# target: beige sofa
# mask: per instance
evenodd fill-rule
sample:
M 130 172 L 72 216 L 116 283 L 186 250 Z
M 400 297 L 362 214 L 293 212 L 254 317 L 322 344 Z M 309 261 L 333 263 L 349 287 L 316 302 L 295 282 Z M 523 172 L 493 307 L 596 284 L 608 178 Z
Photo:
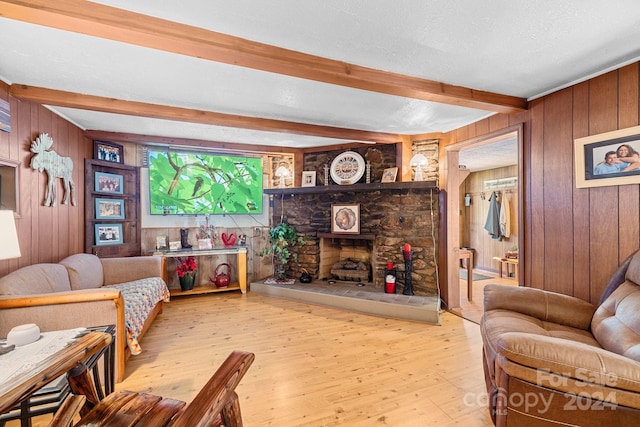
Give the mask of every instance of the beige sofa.
M 36 264 L 21 268 L 0 278 L 0 336 L 6 336 L 12 327 L 22 324 L 36 323 L 43 332 L 54 330 L 115 324 L 116 330 L 116 368 L 115 377 L 118 382 L 124 378 L 125 362 L 132 353 L 137 354 L 140 350 L 138 342 L 156 316 L 162 312 L 163 301 L 169 301 L 169 292 L 165 283 L 161 278 L 164 270 L 163 257 L 147 256 L 102 259 L 90 254 L 76 254 L 64 259 L 57 264 Z
M 484 291 L 484 314 L 481 321 L 481 330 L 483 341 L 483 361 L 491 414 L 496 426 L 616 426 L 637 425 L 640 418 L 640 252 L 636 252 L 623 263 L 611 280 L 597 306 L 570 296 L 529 288 L 488 284 Z

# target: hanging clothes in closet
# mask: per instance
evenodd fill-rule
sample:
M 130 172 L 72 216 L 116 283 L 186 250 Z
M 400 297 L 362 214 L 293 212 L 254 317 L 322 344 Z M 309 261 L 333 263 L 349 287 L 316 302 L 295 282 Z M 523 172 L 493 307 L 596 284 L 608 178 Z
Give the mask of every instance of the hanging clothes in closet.
M 497 193 L 494 191 L 491 195 L 489 201 L 489 209 L 486 221 L 484 228 L 487 230 L 491 238 L 498 240 L 502 240 L 502 235 L 500 229 L 500 204 Z
M 509 196 L 503 191 L 501 195 L 500 213 L 499 218 L 501 235 L 507 240 L 510 236 L 510 207 Z

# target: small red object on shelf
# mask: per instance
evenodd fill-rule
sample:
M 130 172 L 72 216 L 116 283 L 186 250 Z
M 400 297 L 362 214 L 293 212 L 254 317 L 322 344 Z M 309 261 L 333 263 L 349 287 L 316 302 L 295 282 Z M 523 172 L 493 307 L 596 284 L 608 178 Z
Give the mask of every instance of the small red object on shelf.
M 411 250 L 411 245 L 409 243 L 405 243 L 404 248 L 404 252 L 410 252 Z

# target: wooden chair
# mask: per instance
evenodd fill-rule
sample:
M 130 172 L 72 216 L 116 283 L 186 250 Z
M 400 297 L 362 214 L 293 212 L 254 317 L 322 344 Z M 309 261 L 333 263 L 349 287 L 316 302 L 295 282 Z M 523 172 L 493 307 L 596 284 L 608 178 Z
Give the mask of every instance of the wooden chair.
M 254 354 L 240 351 L 233 351 L 227 358 L 193 400 L 188 404 L 182 401 L 144 393 L 128 391 L 116 391 L 100 401 L 97 396 L 90 372 L 82 365 L 71 371 L 68 376 L 71 388 L 75 396 L 63 405 L 50 422 L 49 427 L 88 426 L 147 427 L 166 426 L 177 427 L 218 426 L 239 427 L 243 426 L 238 398 L 235 389 L 255 358 Z M 79 412 L 81 419 L 73 425 L 69 423 Z

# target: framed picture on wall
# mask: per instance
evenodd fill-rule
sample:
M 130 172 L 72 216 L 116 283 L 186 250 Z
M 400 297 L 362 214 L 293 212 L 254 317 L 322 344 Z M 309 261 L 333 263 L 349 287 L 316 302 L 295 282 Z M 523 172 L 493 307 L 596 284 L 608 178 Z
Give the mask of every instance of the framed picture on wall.
M 123 194 L 123 177 L 122 175 L 99 172 L 95 172 L 94 181 L 95 181 L 94 186 L 95 186 L 94 191 L 104 193 L 119 194 Z
M 96 219 L 125 219 L 124 203 L 124 199 L 96 198 L 95 201 Z
M 104 245 L 121 244 L 123 243 L 122 230 L 122 224 L 95 224 L 95 235 L 96 245 Z
M 331 209 L 331 232 L 335 234 L 360 234 L 360 204 L 332 204 Z
M 580 188 L 632 184 L 640 184 L 640 126 L 634 127 L 581 138 L 574 140 L 576 187 Z
M 123 147 L 124 146 L 108 142 L 98 141 L 94 141 L 94 159 L 123 164 Z

